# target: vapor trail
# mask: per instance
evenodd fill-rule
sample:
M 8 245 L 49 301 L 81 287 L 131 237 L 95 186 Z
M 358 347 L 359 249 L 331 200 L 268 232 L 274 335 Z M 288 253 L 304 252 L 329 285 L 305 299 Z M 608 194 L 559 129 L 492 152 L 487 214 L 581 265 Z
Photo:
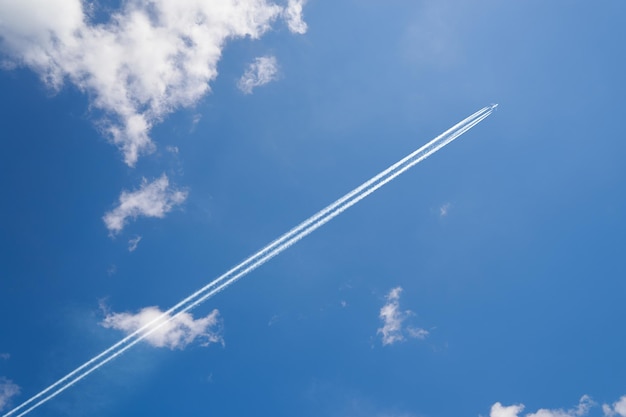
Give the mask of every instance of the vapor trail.
M 158 317 L 118 342 L 12 410 L 2 416 L 9 417 L 33 402 L 38 401 L 16 416 L 21 417 L 48 401 L 121 354 L 181 314 L 190 310 L 268 261 L 378 189 L 439 150 L 488 117 L 498 105 L 494 104 L 483 108 L 439 135 L 428 143 L 383 171 L 301 223 L 216 279 L 184 299 Z

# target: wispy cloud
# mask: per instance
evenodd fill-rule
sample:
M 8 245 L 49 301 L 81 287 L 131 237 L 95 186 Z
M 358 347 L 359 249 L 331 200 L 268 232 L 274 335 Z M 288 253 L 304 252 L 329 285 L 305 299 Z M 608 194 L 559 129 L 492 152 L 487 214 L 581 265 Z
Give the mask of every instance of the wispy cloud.
M 20 387 L 14 383 L 10 380 L 0 376 L 0 411 L 4 409 L 9 403 L 12 398 L 20 393 Z
M 228 40 L 247 37 L 260 38 L 278 18 L 284 19 L 292 33 L 305 33 L 306 25 L 302 19 L 302 0 L 290 0 L 285 8 L 267 0 L 221 0 L 217 2 L 156 0 L 148 1 L 131 0 L 122 2 L 121 8 L 104 22 L 93 22 L 83 1 L 79 0 L 0 1 L 0 49 L 6 57 L 4 66 L 28 66 L 39 74 L 48 86 L 58 90 L 68 80 L 90 96 L 92 107 L 103 112 L 101 125 L 111 141 L 121 149 L 126 163 L 132 167 L 140 155 L 151 152 L 155 147 L 149 136 L 152 126 L 177 108 L 192 106 L 210 90 L 209 83 L 217 77 L 217 66 L 224 46 Z
M 109 313 L 101 323 L 102 327 L 120 330 L 128 335 L 154 321 L 153 326 L 167 322 L 143 340 L 156 347 L 167 347 L 171 349 L 181 349 L 198 339 L 203 347 L 213 343 L 223 343 L 223 338 L 221 334 L 221 322 L 218 309 L 213 310 L 207 317 L 196 319 L 189 313 L 182 313 L 168 322 L 170 316 L 161 317 L 164 313 L 157 307 L 146 307 L 136 313 Z
M 278 66 L 276 58 L 273 56 L 264 56 L 262 57 L 258 57 L 250 64 L 248 68 L 239 80 L 237 85 L 240 90 L 246 94 L 251 94 L 255 88 L 266 84 L 277 79 Z
M 283 11 L 283 15 L 287 22 L 289 28 L 293 33 L 304 34 L 307 30 L 307 24 L 303 20 L 302 16 L 303 6 L 306 0 L 289 0 L 287 7 Z
M 405 321 L 415 314 L 409 310 L 401 311 L 399 303 L 400 295 L 402 291 L 402 287 L 397 287 L 390 290 L 386 297 L 387 303 L 380 309 L 379 317 L 383 322 L 383 326 L 377 329 L 377 334 L 382 334 L 382 342 L 383 346 L 392 344 L 403 341 L 408 337 L 413 338 L 423 339 L 427 337 L 429 333 L 426 329 L 405 325 Z
M 129 240 L 128 244 L 129 244 L 128 248 L 129 252 L 131 252 L 135 251 L 138 245 L 142 238 L 141 236 L 136 236 L 136 237 Z
M 527 413 L 525 417 L 584 417 L 588 415 L 591 408 L 597 404 L 587 395 L 585 395 L 580 398 L 578 405 L 568 410 L 560 409 L 540 409 L 534 413 Z M 491 406 L 490 417 L 520 417 L 525 407 L 523 404 L 508 406 L 504 406 L 498 402 Z M 625 417 L 626 413 L 620 415 Z
M 7 360 L 10 358 L 10 354 L 8 353 L 0 353 L 0 359 Z
M 439 209 L 439 213 L 440 217 L 446 217 L 451 207 L 451 204 L 449 203 L 444 203 Z
M 164 173 L 161 177 L 150 183 L 144 178 L 139 189 L 133 192 L 123 191 L 119 198 L 119 205 L 111 211 L 106 213 L 103 218 L 107 228 L 112 235 L 121 232 L 126 224 L 128 218 L 134 219 L 140 216 L 162 218 L 175 206 L 183 203 L 187 197 L 187 191 L 181 190 L 174 187 L 170 186 L 168 177 Z

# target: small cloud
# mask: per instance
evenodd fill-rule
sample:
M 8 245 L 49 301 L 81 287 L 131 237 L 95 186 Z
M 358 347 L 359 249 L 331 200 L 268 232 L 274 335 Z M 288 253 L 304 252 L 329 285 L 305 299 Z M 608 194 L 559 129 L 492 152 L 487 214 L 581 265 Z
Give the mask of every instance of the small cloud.
M 0 353 L 0 359 L 4 360 L 8 360 L 10 358 L 10 354 L 8 353 Z
M 302 34 L 306 33 L 308 28 L 302 17 L 303 6 L 306 0 L 289 0 L 287 7 L 283 11 L 283 17 L 286 21 L 289 29 L 292 33 Z
M 446 217 L 448 214 L 450 207 L 451 209 L 451 205 L 450 203 L 446 203 L 440 207 L 439 212 L 440 217 Z
M 342 308 L 346 308 L 348 305 L 348 304 L 345 300 L 341 300 L 340 304 Z
M 166 149 L 169 152 L 173 154 L 178 154 L 179 152 L 179 148 L 176 146 L 167 146 Z
M 274 314 L 270 319 L 268 322 L 268 327 L 270 327 L 274 325 L 274 324 L 280 320 L 280 316 L 278 314 Z
M 239 80 L 237 84 L 238 88 L 245 94 L 251 94 L 255 88 L 266 84 L 277 79 L 278 68 L 277 59 L 273 56 L 265 56 L 263 57 L 257 57 L 254 62 L 250 64 L 248 68 Z
M 583 417 L 588 415 L 589 411 L 595 404 L 588 395 L 583 395 L 579 401 L 579 403 L 576 407 L 569 410 L 557 409 L 539 409 L 537 412 L 529 414 L 525 417 Z
M 0 376 L 0 411 L 4 409 L 9 403 L 12 398 L 20 393 L 20 387 L 14 383 L 10 380 Z
M 603 412 L 606 417 L 616 417 L 614 416 L 626 417 L 626 395 L 623 396 L 616 402 L 611 406 L 607 404 L 602 405 Z
M 112 276 L 116 274 L 117 270 L 117 266 L 115 264 L 111 264 L 108 268 L 107 270 L 107 274 L 108 276 Z
M 202 117 L 201 114 L 197 113 L 193 115 L 191 123 L 190 132 L 191 133 L 195 132 L 196 129 Z
M 407 333 L 409 337 L 418 339 L 423 340 L 429 335 L 429 331 L 426 330 L 422 328 L 408 327 L 407 326 L 406 333 Z
M 405 320 L 415 314 L 411 310 L 400 311 L 399 301 L 400 295 L 402 291 L 402 287 L 397 287 L 390 290 L 386 297 L 387 303 L 380 309 L 379 317 L 383 322 L 383 326 L 377 329 L 377 334 L 382 334 L 382 342 L 383 346 L 390 345 L 400 341 L 404 341 L 406 337 L 413 338 L 423 339 L 427 337 L 429 333 L 427 330 L 410 326 L 404 326 Z
M 104 327 L 120 330 L 129 334 L 156 320 L 155 325 L 166 322 L 157 330 L 147 336 L 144 340 L 155 347 L 167 347 L 171 349 L 182 349 L 197 339 L 201 341 L 202 347 L 214 343 L 224 343 L 221 333 L 221 322 L 218 309 L 213 310 L 207 317 L 196 319 L 189 313 L 182 313 L 170 321 L 169 315 L 158 319 L 163 313 L 157 306 L 143 308 L 137 314 L 127 313 L 109 313 L 100 324 Z
M 161 177 L 150 183 L 144 178 L 139 189 L 133 192 L 123 191 L 119 198 L 119 205 L 114 209 L 103 216 L 103 220 L 112 236 L 122 231 L 127 222 L 128 218 L 134 219 L 140 216 L 162 218 L 175 206 L 183 203 L 187 197 L 187 191 L 180 190 L 174 187 L 170 187 L 168 178 L 164 173 Z
M 517 417 L 522 412 L 524 408 L 523 404 L 508 406 L 504 406 L 499 402 L 497 402 L 491 406 L 490 417 Z
M 568 410 L 560 409 L 540 409 L 534 413 L 527 413 L 525 417 L 582 417 L 587 416 L 591 408 L 597 404 L 588 395 L 584 395 L 580 398 L 578 406 Z M 508 406 L 503 406 L 498 402 L 491 407 L 490 417 L 519 417 L 521 413 L 525 408 L 523 404 Z M 625 417 L 626 413 L 620 416 Z M 602 409 L 606 412 L 605 408 Z
M 129 244 L 128 248 L 129 252 L 131 252 L 135 251 L 138 245 L 142 238 L 141 236 L 137 236 L 134 238 L 129 240 L 128 244 Z

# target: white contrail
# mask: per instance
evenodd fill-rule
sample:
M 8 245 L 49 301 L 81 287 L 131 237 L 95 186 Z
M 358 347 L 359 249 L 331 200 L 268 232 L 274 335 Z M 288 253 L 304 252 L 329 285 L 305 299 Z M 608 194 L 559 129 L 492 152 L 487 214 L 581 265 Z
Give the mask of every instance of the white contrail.
M 364 198 L 445 146 L 490 115 L 497 105 L 492 105 L 482 109 L 458 123 L 426 144 L 309 218 L 213 281 L 180 302 L 150 322 L 123 339 L 7 413 L 2 417 L 9 417 L 37 400 L 41 399 L 14 417 L 21 417 L 53 398 L 94 371 L 118 356 L 181 314 L 190 310 L 271 259 Z

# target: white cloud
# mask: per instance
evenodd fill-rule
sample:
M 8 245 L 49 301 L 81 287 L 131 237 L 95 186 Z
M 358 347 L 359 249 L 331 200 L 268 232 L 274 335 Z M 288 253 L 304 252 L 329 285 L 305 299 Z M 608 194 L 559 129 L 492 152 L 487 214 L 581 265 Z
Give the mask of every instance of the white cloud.
M 527 413 L 525 417 L 582 417 L 587 416 L 590 410 L 595 404 L 588 395 L 584 395 L 580 398 L 578 406 L 568 410 L 560 409 L 540 409 L 534 413 Z M 498 402 L 491 407 L 490 417 L 519 417 L 524 408 L 523 404 L 508 406 L 503 406 Z
M 620 415 L 622 417 L 626 417 L 626 396 L 623 396 L 619 401 L 614 404 L 614 411 Z
M 135 251 L 138 245 L 142 238 L 141 236 L 136 236 L 136 237 L 129 240 L 128 242 L 129 246 L 128 248 L 129 252 L 131 252 Z
M 410 326 L 405 326 L 404 321 L 414 314 L 409 310 L 401 311 L 399 304 L 400 293 L 402 292 L 402 287 L 397 287 L 390 290 L 386 297 L 387 302 L 380 310 L 379 316 L 383 322 L 383 326 L 377 329 L 377 334 L 382 334 L 382 342 L 383 346 L 393 344 L 402 341 L 407 337 L 423 339 L 428 336 L 429 332 L 427 330 Z
M 212 343 L 224 343 L 221 334 L 221 321 L 219 315 L 219 311 L 216 309 L 204 318 L 194 319 L 190 313 L 183 313 L 167 323 L 144 339 L 148 343 L 156 347 L 167 347 L 171 349 L 182 349 L 197 339 L 201 341 L 201 346 L 207 346 Z M 128 313 L 109 313 L 101 323 L 102 327 L 122 330 L 128 335 L 157 319 L 163 312 L 157 307 L 145 307 L 136 314 Z M 167 316 L 154 324 L 165 322 L 170 317 Z
M 303 20 L 302 16 L 302 12 L 303 6 L 306 0 L 289 0 L 287 7 L 283 11 L 283 15 L 286 21 L 291 32 L 300 34 L 304 34 L 307 30 L 307 24 Z
M 557 409 L 540 409 L 535 413 L 527 414 L 527 417 L 581 417 L 586 416 L 591 408 L 594 404 L 590 397 L 584 394 L 579 401 L 579 403 L 576 407 L 569 410 Z
M 3 377 L 0 377 L 0 411 L 4 409 L 12 398 L 20 393 L 20 387 L 12 382 L 12 381 Z
M 144 178 L 139 189 L 132 192 L 122 191 L 119 200 L 119 205 L 114 209 L 103 216 L 103 220 L 111 234 L 119 233 L 124 227 L 128 218 L 134 219 L 140 216 L 163 218 L 174 206 L 182 204 L 187 197 L 187 191 L 177 189 L 174 187 L 170 187 L 168 178 L 164 173 L 161 177 L 149 183 Z
M 228 0 L 210 1 L 188 0 L 128 0 L 103 23 L 92 23 L 82 0 L 0 0 L 0 50 L 5 56 L 4 66 L 27 66 L 37 72 L 49 87 L 59 90 L 68 80 L 90 96 L 92 107 L 103 112 L 102 128 L 110 140 L 122 150 L 126 164 L 133 166 L 140 155 L 151 152 L 155 147 L 148 135 L 152 126 L 177 108 L 192 106 L 210 90 L 209 83 L 217 77 L 217 66 L 223 48 L 228 40 L 247 37 L 258 38 L 268 31 L 275 19 L 283 17 L 292 33 L 305 33 L 306 25 L 302 20 L 302 1 L 290 0 L 285 8 L 266 0 Z
M 0 353 L 0 359 L 7 360 L 10 358 L 10 354 L 8 353 Z
M 276 79 L 278 70 L 277 59 L 273 56 L 265 56 L 261 57 L 257 57 L 254 62 L 250 64 L 248 68 L 239 80 L 237 85 L 240 90 L 246 94 L 251 94 L 255 88 L 266 84 Z
M 605 416 L 609 417 L 613 417 L 617 415 L 621 417 L 626 417 L 626 395 L 623 396 L 616 402 L 611 406 L 605 403 L 602 407 Z
M 490 417 L 518 417 L 519 413 L 523 411 L 525 405 L 519 404 L 521 405 L 504 406 L 503 407 L 501 403 L 497 402 L 491 406 Z

